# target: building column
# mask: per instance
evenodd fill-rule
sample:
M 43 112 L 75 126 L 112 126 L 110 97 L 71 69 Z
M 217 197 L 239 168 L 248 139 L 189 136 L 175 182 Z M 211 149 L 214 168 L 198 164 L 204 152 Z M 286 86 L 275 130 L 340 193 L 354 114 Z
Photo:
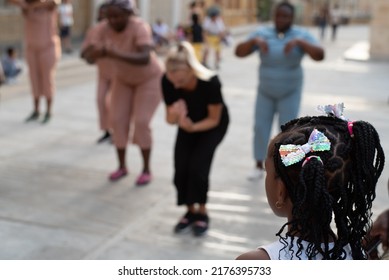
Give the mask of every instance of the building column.
M 142 1 L 138 1 L 139 5 L 140 15 L 143 20 L 147 22 L 149 22 L 150 18 L 150 1 L 148 0 L 140 0 Z
M 92 9 L 91 13 L 92 17 L 91 15 L 91 20 L 90 24 L 92 25 L 96 22 L 98 9 L 99 7 L 103 2 L 103 0 L 93 0 L 92 2 L 91 9 Z
M 181 17 L 181 5 L 182 1 L 180 0 L 175 0 L 173 1 L 172 10 L 172 16 L 173 14 L 172 21 L 172 27 L 174 30 L 179 23 L 180 23 Z
M 370 55 L 372 59 L 380 59 L 389 60 L 389 50 L 388 46 L 389 38 L 389 0 L 375 0 L 371 1 L 372 13 L 372 20 L 370 26 Z

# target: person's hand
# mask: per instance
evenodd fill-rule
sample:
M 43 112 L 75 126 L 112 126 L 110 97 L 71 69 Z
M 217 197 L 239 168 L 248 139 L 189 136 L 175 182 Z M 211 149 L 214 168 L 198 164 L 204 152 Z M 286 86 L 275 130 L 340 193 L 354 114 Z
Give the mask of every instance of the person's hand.
M 87 63 L 92 64 L 96 63 L 95 62 L 95 61 L 92 56 L 93 45 L 90 45 L 84 49 L 81 54 L 81 57 L 87 61 Z
M 90 45 L 83 51 L 82 56 L 88 63 L 93 64 L 100 58 L 106 55 L 106 51 L 104 47 L 98 47 L 94 45 Z
M 178 124 L 181 129 L 186 130 L 184 131 L 191 133 L 189 132 L 194 132 L 194 124 L 192 120 L 188 117 L 181 117 L 179 120 Z
M 265 54 L 267 54 L 269 49 L 268 46 L 267 42 L 264 40 L 260 38 L 254 38 L 253 41 L 254 45 L 258 46 L 261 52 Z
M 168 107 L 168 113 L 173 119 L 176 124 L 179 124 L 180 120 L 186 117 L 187 113 L 187 107 L 185 101 L 181 99 L 178 100 Z
M 284 48 L 284 52 L 286 55 L 290 53 L 292 49 L 296 47 L 297 46 L 299 46 L 300 42 L 300 40 L 298 39 L 295 39 L 291 40 L 286 44 Z

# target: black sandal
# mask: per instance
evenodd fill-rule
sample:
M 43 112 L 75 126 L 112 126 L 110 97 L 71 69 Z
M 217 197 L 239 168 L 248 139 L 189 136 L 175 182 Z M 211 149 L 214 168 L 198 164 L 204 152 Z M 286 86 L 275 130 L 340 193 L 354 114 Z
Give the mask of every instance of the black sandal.
M 177 233 L 182 233 L 184 232 L 194 223 L 196 219 L 196 215 L 193 213 L 188 211 L 180 220 L 176 226 L 174 228 L 174 232 Z
M 204 214 L 197 214 L 196 221 L 194 222 L 193 229 L 193 234 L 196 236 L 203 236 L 207 231 L 209 227 L 209 219 L 208 215 Z

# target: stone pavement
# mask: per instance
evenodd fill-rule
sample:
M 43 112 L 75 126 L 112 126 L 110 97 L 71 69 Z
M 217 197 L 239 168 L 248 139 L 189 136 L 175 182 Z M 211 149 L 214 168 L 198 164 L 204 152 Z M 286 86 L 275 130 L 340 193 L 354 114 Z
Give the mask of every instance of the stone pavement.
M 95 101 L 95 69 L 79 60 L 77 53 L 63 57 L 59 65 L 57 79 L 58 92 L 55 99 L 54 116 L 49 125 L 22 122 L 31 109 L 28 81 L 25 72 L 18 83 L 1 88 L 0 113 L 0 239 L 2 243 L 0 250 L 0 259 L 234 259 L 238 254 L 274 240 L 277 231 L 283 220 L 274 216 L 267 204 L 264 188 L 264 181 L 250 182 L 245 178 L 253 165 L 251 145 L 257 69 L 258 60 L 256 56 L 241 59 L 234 57 L 232 47 L 223 49 L 223 62 L 220 72 L 225 98 L 231 114 L 231 125 L 224 141 L 218 149 L 212 170 L 209 203 L 211 227 L 207 236 L 195 238 L 190 234 L 174 235 L 171 229 L 185 210 L 175 205 L 175 191 L 172 185 L 172 154 L 176 128 L 166 124 L 164 118 L 164 105 L 159 107 L 153 122 L 155 144 L 152 156 L 152 166 L 154 181 L 147 187 L 136 187 L 133 182 L 140 171 L 140 156 L 137 147 L 129 145 L 128 163 L 131 174 L 116 184 L 108 182 L 106 175 L 116 167 L 116 158 L 113 146 L 109 144 L 96 145 L 95 141 L 100 134 L 97 124 Z M 324 41 L 326 60 L 318 63 L 305 58 L 305 85 L 301 111 L 301 115 L 318 114 L 315 110 L 316 105 L 345 102 L 347 116 L 352 119 L 364 119 L 374 124 L 380 133 L 387 155 L 389 147 L 388 63 L 367 61 L 355 61 L 358 57 L 344 58 L 345 52 L 357 44 L 368 40 L 369 32 L 367 26 L 345 26 L 340 29 L 337 42 Z M 389 174 L 387 166 L 378 187 L 374 216 L 389 205 L 386 183 Z M 235 42 L 243 39 L 242 34 L 251 28 L 234 30 Z

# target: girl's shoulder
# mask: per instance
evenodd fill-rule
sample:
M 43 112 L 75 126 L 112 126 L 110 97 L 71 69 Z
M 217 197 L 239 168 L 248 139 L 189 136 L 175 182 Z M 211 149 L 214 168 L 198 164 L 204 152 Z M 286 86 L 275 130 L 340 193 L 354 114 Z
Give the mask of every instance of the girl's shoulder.
M 242 254 L 235 259 L 237 260 L 270 260 L 270 258 L 266 251 L 262 249 L 258 248 L 258 249 L 247 252 Z
M 263 25 L 265 26 L 260 26 L 255 29 L 252 34 L 254 34 L 260 36 L 268 36 L 274 33 L 274 27 L 269 25 Z

